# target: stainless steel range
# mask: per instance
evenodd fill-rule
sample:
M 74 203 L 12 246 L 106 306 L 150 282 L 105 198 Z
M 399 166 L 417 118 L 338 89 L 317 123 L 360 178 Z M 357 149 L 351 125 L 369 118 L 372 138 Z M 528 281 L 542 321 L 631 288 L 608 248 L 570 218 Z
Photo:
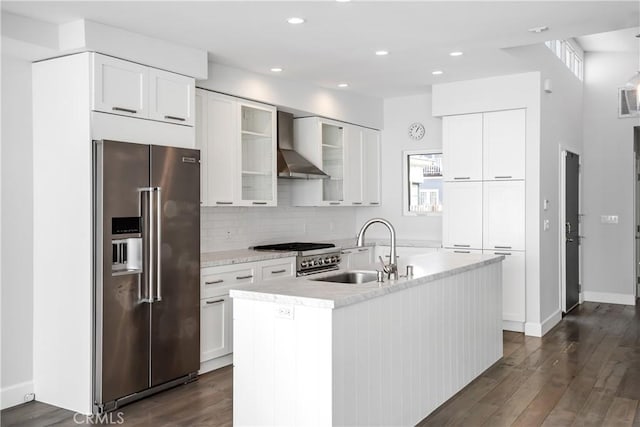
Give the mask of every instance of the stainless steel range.
M 341 261 L 341 248 L 336 248 L 334 244 L 324 243 L 310 243 L 294 242 L 292 243 L 287 243 L 257 246 L 253 247 L 254 250 L 287 252 L 297 252 L 296 261 L 296 276 L 303 276 L 335 270 L 339 269 L 339 265 Z

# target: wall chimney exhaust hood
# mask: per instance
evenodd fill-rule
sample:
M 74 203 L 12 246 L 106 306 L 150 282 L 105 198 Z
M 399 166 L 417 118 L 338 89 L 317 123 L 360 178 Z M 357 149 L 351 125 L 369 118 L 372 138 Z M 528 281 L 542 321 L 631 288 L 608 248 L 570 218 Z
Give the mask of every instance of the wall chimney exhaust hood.
M 277 159 L 278 177 L 282 178 L 299 179 L 327 179 L 329 176 L 309 161 L 294 150 L 293 143 L 293 115 L 289 113 L 278 111 L 277 115 L 278 135 L 278 148 Z

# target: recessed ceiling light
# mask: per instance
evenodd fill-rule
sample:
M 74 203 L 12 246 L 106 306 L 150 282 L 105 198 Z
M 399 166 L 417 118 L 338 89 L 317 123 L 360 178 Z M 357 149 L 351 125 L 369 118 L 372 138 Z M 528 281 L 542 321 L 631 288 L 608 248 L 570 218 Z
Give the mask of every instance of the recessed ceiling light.
M 374 53 L 378 56 L 384 56 L 389 54 L 389 52 L 385 50 L 379 50 Z
M 459 51 L 453 51 L 455 52 L 450 52 L 450 54 L 448 55 L 455 57 L 463 55 L 463 52 Z
M 270 71 L 278 73 L 283 71 L 283 69 L 279 67 L 274 67 L 270 69 Z
M 536 33 L 541 33 L 550 29 L 549 28 L 548 26 L 538 26 L 540 27 L 535 27 L 528 29 L 529 32 Z
M 345 88 L 349 86 L 348 83 L 341 83 L 337 85 L 339 86 L 337 87 L 344 88 Z
M 305 22 L 305 19 L 298 17 L 291 17 L 287 19 L 287 22 L 290 24 L 295 24 L 293 25 L 300 24 L 301 24 Z
M 443 71 L 441 70 L 436 70 L 431 73 L 434 75 L 439 75 L 443 74 Z

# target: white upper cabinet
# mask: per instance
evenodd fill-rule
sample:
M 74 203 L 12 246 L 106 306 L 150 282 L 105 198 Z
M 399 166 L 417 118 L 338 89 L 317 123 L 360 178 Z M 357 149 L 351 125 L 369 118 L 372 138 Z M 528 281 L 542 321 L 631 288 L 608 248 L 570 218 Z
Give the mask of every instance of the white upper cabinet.
M 195 103 L 194 99 L 195 95 L 195 84 L 194 79 L 185 76 L 156 69 L 149 69 L 150 87 L 149 95 L 150 103 L 150 118 L 155 120 L 164 121 L 180 124 L 194 126 Z
M 483 113 L 443 117 L 443 175 L 445 181 L 479 181 L 483 179 L 483 166 L 482 162 L 483 144 Z
M 357 127 L 348 125 L 344 127 L 344 160 L 345 166 L 344 170 L 345 174 L 345 201 L 353 205 L 362 205 L 363 201 L 363 137 L 361 129 Z
M 363 184 L 363 205 L 375 206 L 380 205 L 381 197 L 381 166 L 380 159 L 381 153 L 380 132 L 376 130 L 363 128 L 362 132 L 363 152 L 363 172 L 362 176 Z
M 444 194 L 446 194 L 446 203 L 444 207 L 443 224 L 443 246 L 448 248 L 473 249 L 482 249 L 483 237 L 482 233 L 483 231 L 483 191 L 482 182 L 444 182 Z
M 197 114 L 199 119 L 196 123 L 197 146 L 201 149 L 201 174 L 202 204 L 206 206 L 273 206 L 277 205 L 276 194 L 276 107 L 246 101 L 233 97 L 203 90 L 197 90 Z
M 93 90 L 92 109 L 97 111 L 190 126 L 194 126 L 195 100 L 195 80 L 189 77 L 149 67 L 123 60 L 99 54 L 93 54 Z
M 483 216 L 484 220 L 483 232 L 484 244 L 484 249 L 509 250 L 525 250 L 525 181 L 488 181 L 483 183 L 484 187 L 484 201 L 483 206 L 484 212 Z
M 102 55 L 95 54 L 94 59 L 93 109 L 109 113 L 139 117 L 148 117 L 148 102 L 149 68 L 138 64 Z
M 483 168 L 484 180 L 519 179 L 525 179 L 525 142 L 526 132 L 525 109 L 512 110 L 484 113 L 483 118 Z

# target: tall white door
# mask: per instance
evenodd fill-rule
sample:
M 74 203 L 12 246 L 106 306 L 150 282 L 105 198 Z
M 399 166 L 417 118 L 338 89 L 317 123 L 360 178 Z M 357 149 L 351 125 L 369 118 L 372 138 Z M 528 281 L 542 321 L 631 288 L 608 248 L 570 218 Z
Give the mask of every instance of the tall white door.
M 483 172 L 484 180 L 515 179 L 525 179 L 525 143 L 526 131 L 525 114 L 526 110 L 522 109 L 483 113 Z
M 449 116 L 443 118 L 443 176 L 445 181 L 477 181 L 482 180 L 483 174 L 482 156 L 483 144 L 483 113 Z

